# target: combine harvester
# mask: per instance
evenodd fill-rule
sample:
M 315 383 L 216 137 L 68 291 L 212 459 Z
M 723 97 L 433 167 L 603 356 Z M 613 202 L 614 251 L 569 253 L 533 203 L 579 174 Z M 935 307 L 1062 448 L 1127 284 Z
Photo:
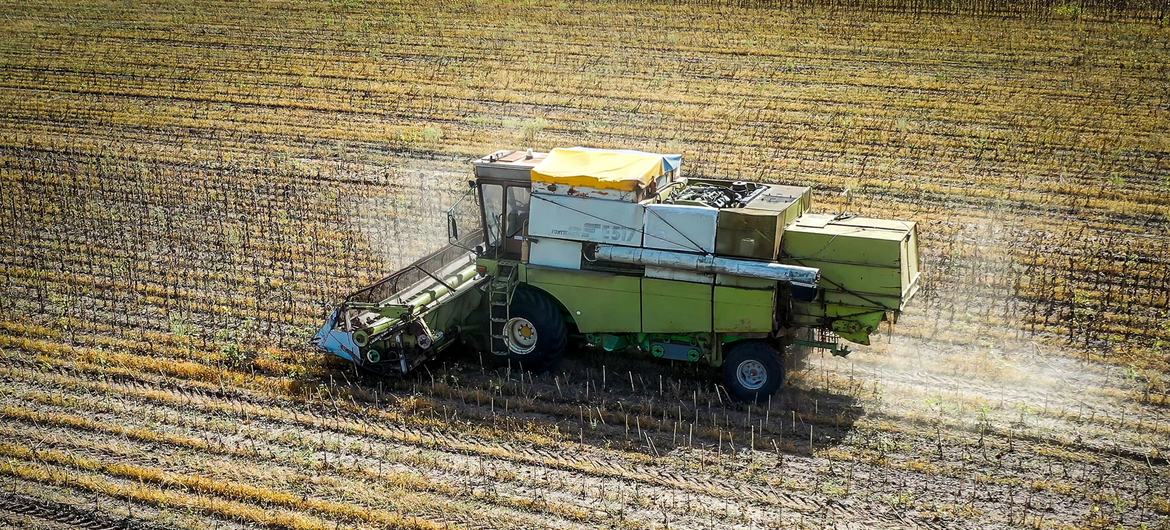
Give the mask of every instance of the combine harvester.
M 681 155 L 579 148 L 557 148 L 548 153 L 501 151 L 475 161 L 471 191 L 448 212 L 449 245 L 349 297 L 335 309 L 313 341 L 320 348 L 373 372 L 405 374 L 459 340 L 535 371 L 548 367 L 562 355 L 572 334 L 606 350 L 639 351 L 657 358 L 721 368 L 729 394 L 744 400 L 766 399 L 784 382 L 784 352 L 793 345 L 825 348 L 840 356 L 849 352 L 839 339 L 865 345 L 883 320 L 893 320 L 917 290 L 919 267 L 915 222 L 810 213 L 811 193 L 808 187 L 681 177 Z M 469 208 L 475 208 L 476 228 L 460 236 L 459 221 Z

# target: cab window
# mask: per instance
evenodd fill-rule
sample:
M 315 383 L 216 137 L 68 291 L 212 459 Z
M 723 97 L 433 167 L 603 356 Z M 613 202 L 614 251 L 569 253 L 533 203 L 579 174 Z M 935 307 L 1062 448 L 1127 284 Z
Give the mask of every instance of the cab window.
M 529 213 L 530 192 L 528 188 L 513 186 L 507 189 L 507 202 L 505 210 L 506 214 L 505 229 L 505 236 L 510 239 L 525 234 Z
M 481 184 L 480 188 L 484 227 L 484 238 L 490 248 L 499 245 L 501 238 L 500 228 L 504 213 L 503 194 L 503 187 L 497 184 Z

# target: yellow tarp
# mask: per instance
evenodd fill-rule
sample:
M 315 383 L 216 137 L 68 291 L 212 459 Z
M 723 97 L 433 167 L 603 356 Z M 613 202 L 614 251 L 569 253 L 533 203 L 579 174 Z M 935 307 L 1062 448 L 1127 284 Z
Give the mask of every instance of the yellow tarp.
M 626 191 L 632 191 L 649 184 L 657 177 L 663 174 L 663 155 L 642 152 L 575 148 L 554 148 L 545 159 L 531 170 L 531 181 Z

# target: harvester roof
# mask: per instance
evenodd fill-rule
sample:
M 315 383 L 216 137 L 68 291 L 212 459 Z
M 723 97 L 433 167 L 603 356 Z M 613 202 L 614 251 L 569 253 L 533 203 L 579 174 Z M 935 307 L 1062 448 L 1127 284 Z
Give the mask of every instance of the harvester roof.
M 531 172 L 531 180 L 535 182 L 627 191 L 632 191 L 648 185 L 656 178 L 679 167 L 682 155 L 668 155 L 631 150 L 612 150 L 574 147 L 553 149 Z

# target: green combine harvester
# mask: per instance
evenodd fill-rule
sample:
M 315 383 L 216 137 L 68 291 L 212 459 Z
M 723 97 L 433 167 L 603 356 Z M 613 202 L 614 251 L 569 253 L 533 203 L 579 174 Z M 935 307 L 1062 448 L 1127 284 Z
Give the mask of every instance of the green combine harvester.
M 729 394 L 748 401 L 765 399 L 784 383 L 784 355 L 792 345 L 825 348 L 840 356 L 849 353 L 842 340 L 866 345 L 882 321 L 894 319 L 918 289 L 919 263 L 915 222 L 810 213 L 811 191 L 808 187 L 682 177 L 680 155 L 580 148 L 557 148 L 548 153 L 501 151 L 475 161 L 470 191 L 448 213 L 449 245 L 347 297 L 337 306 L 313 340 L 318 347 L 377 374 L 405 374 L 460 341 L 531 370 L 543 370 L 563 356 L 572 335 L 608 351 L 640 352 L 657 358 L 721 368 Z

